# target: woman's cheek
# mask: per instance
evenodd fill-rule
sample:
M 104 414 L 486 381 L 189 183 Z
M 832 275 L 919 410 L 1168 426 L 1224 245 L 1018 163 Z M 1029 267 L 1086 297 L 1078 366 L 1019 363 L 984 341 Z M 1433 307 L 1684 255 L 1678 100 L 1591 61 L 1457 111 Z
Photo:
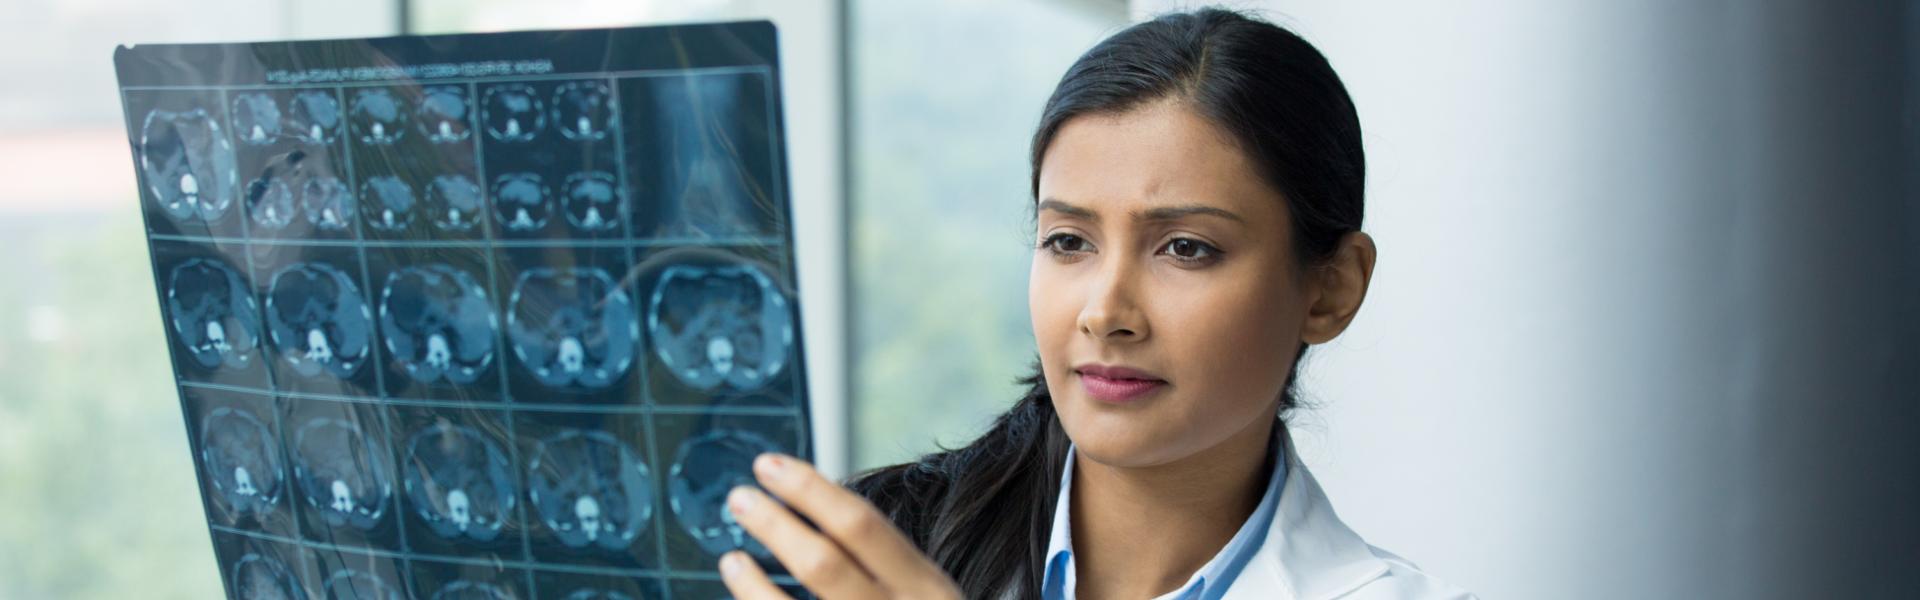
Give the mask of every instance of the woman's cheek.
M 1205 382 L 1205 402 L 1261 405 L 1277 395 L 1284 384 L 1289 355 L 1298 340 L 1297 330 L 1286 325 L 1286 316 L 1292 314 L 1290 300 L 1283 294 L 1249 285 L 1218 285 L 1198 284 L 1190 289 L 1189 304 L 1177 312 L 1182 317 L 1177 326 L 1162 329 L 1178 339 L 1162 339 L 1183 364 L 1195 370 L 1193 379 Z
M 1072 301 L 1072 282 L 1067 278 L 1068 274 L 1057 265 L 1045 264 L 1050 258 L 1038 257 L 1030 273 L 1029 300 L 1030 319 L 1042 365 L 1050 389 L 1061 390 L 1066 383 L 1063 376 L 1069 367 L 1066 362 L 1072 359 L 1066 354 L 1075 333 L 1078 313 L 1077 305 Z

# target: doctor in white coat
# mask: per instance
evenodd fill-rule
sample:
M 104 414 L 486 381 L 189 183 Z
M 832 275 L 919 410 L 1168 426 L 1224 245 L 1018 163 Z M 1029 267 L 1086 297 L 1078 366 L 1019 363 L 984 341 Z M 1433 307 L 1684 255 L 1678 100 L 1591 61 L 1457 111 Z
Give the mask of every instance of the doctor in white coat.
M 1043 109 L 1030 152 L 1035 240 L 1029 280 L 1029 307 L 1039 361 L 1024 396 L 972 444 L 863 474 L 843 488 L 789 455 L 763 454 L 752 466 L 759 487 L 735 488 L 724 509 L 765 551 L 730 551 L 717 562 L 726 586 L 738 599 L 785 598 L 804 589 L 822 598 L 1211 599 L 1457 598 L 1472 597 L 1367 542 L 1342 523 L 1290 442 L 1285 418 L 1297 407 L 1296 374 L 1307 347 L 1335 339 L 1357 315 L 1372 277 L 1377 248 L 1361 227 L 1365 170 L 1358 114 L 1339 78 L 1316 48 L 1281 27 L 1228 10 L 1204 9 L 1139 23 L 1098 43 L 1069 68 Z

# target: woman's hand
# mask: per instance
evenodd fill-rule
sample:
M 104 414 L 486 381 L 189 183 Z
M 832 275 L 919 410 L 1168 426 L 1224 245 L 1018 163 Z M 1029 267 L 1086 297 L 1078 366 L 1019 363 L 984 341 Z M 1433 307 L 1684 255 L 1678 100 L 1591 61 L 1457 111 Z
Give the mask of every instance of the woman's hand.
M 827 599 L 907 599 L 947 600 L 960 598 L 958 588 L 951 579 L 917 549 L 883 514 L 859 496 L 820 475 L 809 463 L 781 454 L 762 454 L 754 462 L 753 469 L 760 484 L 820 527 L 817 531 L 768 495 L 746 485 L 735 489 L 727 496 L 728 507 L 738 523 L 763 545 L 812 593 Z M 722 556 L 719 567 L 728 590 L 739 600 L 789 599 L 745 552 L 736 550 Z

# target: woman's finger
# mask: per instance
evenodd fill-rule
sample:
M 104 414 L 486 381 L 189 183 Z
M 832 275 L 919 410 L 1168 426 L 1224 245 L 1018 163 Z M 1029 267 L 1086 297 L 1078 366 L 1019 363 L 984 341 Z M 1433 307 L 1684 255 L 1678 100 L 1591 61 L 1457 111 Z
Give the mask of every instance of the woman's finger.
M 727 553 L 721 557 L 719 567 L 724 583 L 732 597 L 738 600 L 792 600 L 791 597 L 773 583 L 762 569 L 744 552 L 736 550 Z
M 887 590 L 910 597 L 925 598 L 958 597 L 950 579 L 865 499 L 821 475 L 809 464 L 791 456 L 770 453 L 760 455 L 754 462 L 755 477 L 770 491 L 817 525 L 841 547 L 845 549 Z
M 735 520 L 772 553 L 801 584 L 818 595 L 836 599 L 879 599 L 884 597 L 877 582 L 835 543 L 802 522 L 799 517 L 771 497 L 751 487 L 742 486 L 732 490 L 726 500 Z

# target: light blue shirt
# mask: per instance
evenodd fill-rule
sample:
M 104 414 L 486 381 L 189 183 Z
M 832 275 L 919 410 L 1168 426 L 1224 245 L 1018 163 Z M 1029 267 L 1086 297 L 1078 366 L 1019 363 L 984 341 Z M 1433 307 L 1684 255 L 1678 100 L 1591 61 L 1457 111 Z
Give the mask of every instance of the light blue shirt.
M 1226 545 L 1193 575 L 1183 587 L 1154 600 L 1216 600 L 1223 597 L 1234 581 L 1264 544 L 1275 515 L 1287 473 L 1285 445 L 1279 438 L 1283 433 L 1277 429 L 1270 445 L 1274 452 L 1272 472 L 1261 500 L 1253 512 Z M 1070 530 L 1070 503 L 1075 451 L 1069 446 L 1057 499 L 1042 586 L 1043 599 L 1048 600 L 1074 600 L 1076 580 Z

